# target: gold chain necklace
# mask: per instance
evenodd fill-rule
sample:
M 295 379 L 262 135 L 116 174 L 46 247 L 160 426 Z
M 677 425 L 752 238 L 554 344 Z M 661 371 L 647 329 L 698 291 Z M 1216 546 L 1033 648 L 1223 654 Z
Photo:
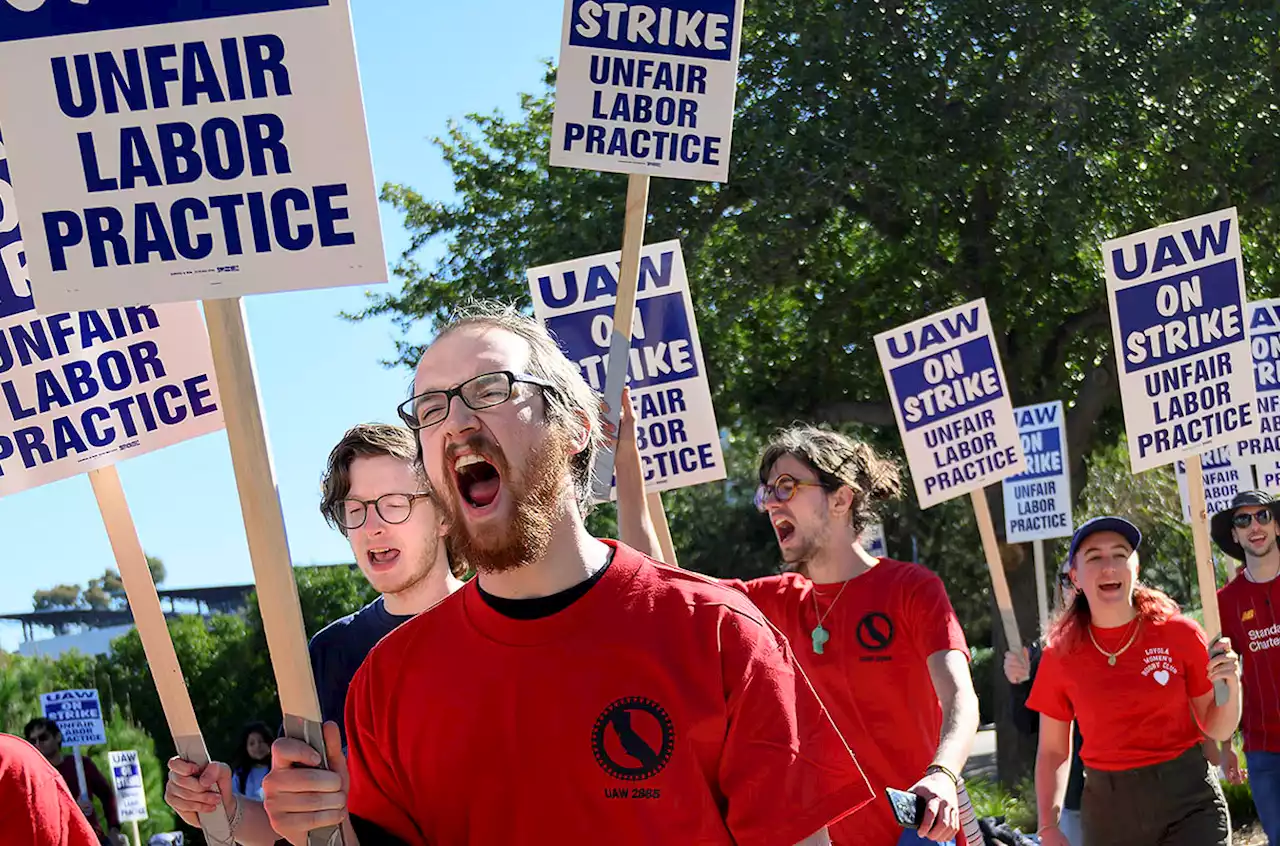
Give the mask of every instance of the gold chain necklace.
M 824 653 L 824 646 L 830 639 L 830 633 L 823 627 L 823 623 L 829 615 L 845 589 L 851 580 L 845 581 L 829 606 L 825 614 L 820 611 L 817 601 L 816 584 L 811 590 L 811 596 L 818 622 L 816 627 L 811 632 L 813 651 L 820 655 Z
M 1089 635 L 1094 645 L 1101 653 L 1107 657 L 1109 666 L 1115 666 L 1117 662 L 1118 657 L 1128 649 L 1132 645 L 1136 638 L 1140 629 L 1140 618 L 1135 618 L 1135 624 L 1133 632 L 1126 643 L 1117 652 L 1108 652 L 1100 645 L 1093 632 L 1093 628 L 1091 623 L 1089 624 Z

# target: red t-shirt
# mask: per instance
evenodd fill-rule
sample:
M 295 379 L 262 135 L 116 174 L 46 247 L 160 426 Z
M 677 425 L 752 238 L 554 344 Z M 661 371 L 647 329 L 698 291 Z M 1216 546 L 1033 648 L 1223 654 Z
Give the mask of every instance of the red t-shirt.
M 1241 656 L 1243 708 L 1241 726 L 1246 751 L 1280 752 L 1280 615 L 1274 606 L 1280 603 L 1280 580 L 1260 584 L 1252 582 L 1240 573 L 1217 593 L 1224 636 L 1231 640 L 1233 649 Z
M 1087 767 L 1107 771 L 1127 770 L 1170 761 L 1203 739 L 1189 701 L 1212 690 L 1208 675 L 1208 653 L 1204 631 L 1192 620 L 1179 614 L 1162 625 L 1144 621 L 1133 643 L 1119 656 L 1114 667 L 1089 638 L 1069 653 L 1054 644 L 1045 647 L 1026 707 L 1064 723 L 1077 719 L 1083 740 L 1081 757 Z M 1109 652 L 1119 651 L 1133 634 L 1132 625 L 1110 629 L 1092 628 L 1099 644 Z
M 969 656 L 964 634 L 940 578 L 920 565 L 882 558 L 876 567 L 842 584 L 816 585 L 803 576 L 792 573 L 735 583 L 789 639 L 803 668 L 868 777 L 874 793 L 873 803 L 830 828 L 834 846 L 894 846 L 902 833 L 885 798 L 884 787 L 907 789 L 923 777 L 937 749 L 943 716 L 925 659 L 936 651 L 957 650 Z M 812 633 L 818 622 L 815 598 L 829 636 L 821 655 L 814 653 Z
M 99 842 L 62 778 L 37 750 L 22 739 L 0 733 L 0 829 L 4 846 L 99 846 Z
M 352 682 L 347 701 L 351 813 L 412 844 L 675 844 L 770 846 L 796 843 L 870 800 L 868 783 L 782 638 L 742 594 L 699 575 L 657 564 L 623 545 L 600 580 L 568 608 L 539 620 L 513 620 L 494 611 L 479 594 L 475 581 L 390 634 L 373 649 Z

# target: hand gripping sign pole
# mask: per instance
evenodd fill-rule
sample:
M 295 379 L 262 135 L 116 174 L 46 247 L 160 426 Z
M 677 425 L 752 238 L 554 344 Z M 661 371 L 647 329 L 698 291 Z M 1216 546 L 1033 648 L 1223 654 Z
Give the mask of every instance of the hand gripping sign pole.
M 115 466 L 110 466 L 88 473 L 124 585 L 130 609 L 140 636 L 154 682 L 179 756 L 200 766 L 208 764 L 210 760 L 168 630 L 155 586 Z M 233 843 L 227 813 L 216 811 L 199 815 L 201 828 L 209 842 L 218 846 L 229 846 Z
M 1135 473 L 1184 460 L 1204 627 L 1212 644 L 1222 636 L 1207 526 L 1202 453 L 1257 436 L 1258 422 L 1252 354 L 1246 330 L 1244 276 L 1236 211 L 1233 207 L 1107 241 L 1102 248 L 1117 367 L 1132 468 Z M 1214 397 L 1212 405 L 1187 409 L 1184 397 Z M 1228 693 L 1225 682 L 1215 685 L 1216 701 L 1224 703 Z
M 223 397 L 227 433 L 259 600 L 259 604 L 284 718 L 284 730 L 287 737 L 303 740 L 326 760 L 320 708 L 306 642 L 305 632 L 262 411 L 251 348 L 241 299 L 205 300 L 204 305 L 214 363 Z M 314 846 L 343 843 L 340 826 L 310 832 L 309 843 Z
M 1220 638 L 1222 630 L 1220 612 L 1217 600 L 1217 588 L 1216 571 L 1212 556 L 1208 526 L 1203 479 L 1202 461 L 1200 455 L 1191 455 L 1183 460 L 1186 466 L 1193 541 L 1199 592 L 1201 597 L 1203 625 L 1212 642 Z M 1229 694 L 1225 681 L 1215 682 L 1215 702 L 1220 705 L 1226 702 Z

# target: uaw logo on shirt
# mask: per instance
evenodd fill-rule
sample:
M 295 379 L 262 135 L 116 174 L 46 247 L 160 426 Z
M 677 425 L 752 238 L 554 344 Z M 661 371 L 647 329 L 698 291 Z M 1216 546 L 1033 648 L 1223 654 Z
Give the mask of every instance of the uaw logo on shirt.
M 595 760 L 605 772 L 616 779 L 635 782 L 646 780 L 657 774 L 669 763 L 675 748 L 675 731 L 673 722 L 664 708 L 653 700 L 643 697 L 624 697 L 613 702 L 600 714 L 593 728 L 591 742 Z M 613 787 L 605 789 L 605 799 L 660 799 L 660 788 Z
M 1178 671 L 1170 655 L 1169 649 L 1164 647 L 1150 647 L 1145 652 L 1142 676 L 1151 678 L 1162 687 L 1167 686 L 1173 677 L 1177 675 Z
M 895 628 L 892 618 L 883 612 L 875 611 L 867 614 L 857 623 L 856 636 L 859 643 L 866 651 L 876 654 L 860 656 L 859 660 L 863 662 L 877 662 L 892 661 L 892 656 L 884 653 L 894 642 Z
M 1247 631 L 1249 642 L 1249 651 L 1254 653 L 1268 650 L 1280 645 L 1280 623 L 1263 629 L 1255 629 Z

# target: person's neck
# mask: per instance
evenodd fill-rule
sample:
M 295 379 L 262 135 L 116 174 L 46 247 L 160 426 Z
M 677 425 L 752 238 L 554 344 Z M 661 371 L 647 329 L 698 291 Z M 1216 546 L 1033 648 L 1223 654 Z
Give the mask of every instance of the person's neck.
M 1122 627 L 1132 622 L 1137 616 L 1137 609 L 1131 603 L 1114 607 L 1090 608 L 1092 624 L 1099 628 L 1108 629 Z
M 806 573 L 809 579 L 816 584 L 831 584 L 845 582 L 863 574 L 878 565 L 879 561 L 864 550 L 855 538 L 851 540 L 846 537 L 822 550 L 812 559 L 806 563 Z
M 607 545 L 590 535 L 585 526 L 576 505 L 571 503 L 562 509 L 560 517 L 553 523 L 550 542 L 542 557 L 523 566 L 500 573 L 478 573 L 479 586 L 490 595 L 505 599 L 524 599 L 548 597 L 584 582 L 607 564 L 610 552 Z
M 1245 563 L 1247 577 L 1253 581 L 1263 583 L 1271 581 L 1280 575 L 1280 546 L 1274 545 L 1269 553 L 1261 557 L 1255 557 L 1246 553 Z
M 62 764 L 65 758 L 64 754 L 60 751 L 55 752 L 53 756 L 49 758 L 50 764 L 56 768 Z
M 430 570 L 422 579 L 400 592 L 383 594 L 384 609 L 390 614 L 398 616 L 410 616 L 415 615 L 432 607 L 461 587 L 463 583 L 453 575 L 449 565 L 449 561 L 442 541 L 439 555 Z

